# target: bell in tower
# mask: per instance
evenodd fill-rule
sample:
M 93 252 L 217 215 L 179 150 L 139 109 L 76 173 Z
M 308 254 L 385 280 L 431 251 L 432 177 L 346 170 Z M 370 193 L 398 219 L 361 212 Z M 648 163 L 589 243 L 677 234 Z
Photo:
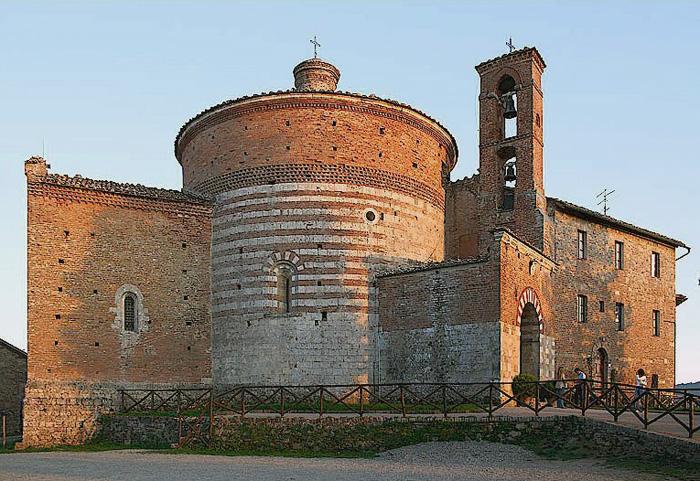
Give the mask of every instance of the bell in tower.
M 504 118 L 509 119 L 515 118 L 517 115 L 515 104 L 514 95 L 513 93 L 508 93 L 503 96 L 504 100 L 505 100 L 504 105 Z

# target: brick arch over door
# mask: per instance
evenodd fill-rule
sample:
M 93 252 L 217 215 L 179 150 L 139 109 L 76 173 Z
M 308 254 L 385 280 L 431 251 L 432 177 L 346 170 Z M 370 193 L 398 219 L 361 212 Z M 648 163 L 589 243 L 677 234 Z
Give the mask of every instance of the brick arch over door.
M 516 322 L 517 327 L 521 325 L 522 315 L 526 305 L 529 303 L 533 305 L 538 317 L 540 334 L 544 332 L 544 322 L 541 310 L 541 304 L 539 297 L 534 289 L 527 287 L 520 295 L 518 303 L 518 312 Z

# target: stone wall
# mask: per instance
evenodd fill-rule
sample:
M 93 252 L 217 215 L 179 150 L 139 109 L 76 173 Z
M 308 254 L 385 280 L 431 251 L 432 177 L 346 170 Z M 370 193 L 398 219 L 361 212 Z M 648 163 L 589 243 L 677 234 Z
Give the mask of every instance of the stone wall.
M 370 417 L 328 417 L 323 419 L 293 418 L 241 419 L 237 417 L 215 418 L 213 449 L 232 452 L 268 454 L 272 452 L 333 454 L 342 453 L 373 453 L 419 442 L 476 440 L 531 445 L 534 438 L 545 441 L 548 445 L 566 448 L 582 443 L 592 455 L 614 455 L 638 460 L 647 459 L 692 462 L 698 463 L 700 456 L 700 443 L 582 417 L 535 417 L 527 418 L 495 417 L 490 419 L 477 417 L 404 419 L 399 420 L 368 416 Z M 104 442 L 130 444 L 164 444 L 177 440 L 177 418 L 111 416 L 103 420 L 99 440 Z M 153 433 L 149 437 L 142 433 Z
M 5 413 L 6 421 L 6 435 L 15 435 L 20 433 L 22 421 L 22 409 L 25 385 L 27 378 L 27 354 L 23 351 L 8 343 L 0 339 L 0 364 L 2 371 L 0 378 L 0 412 Z

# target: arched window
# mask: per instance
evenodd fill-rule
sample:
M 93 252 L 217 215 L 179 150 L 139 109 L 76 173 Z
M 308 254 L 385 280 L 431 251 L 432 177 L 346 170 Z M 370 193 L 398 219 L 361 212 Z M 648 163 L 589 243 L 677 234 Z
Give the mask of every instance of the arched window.
M 126 293 L 123 298 L 124 327 L 124 330 L 133 332 L 137 331 L 137 301 L 135 296 L 131 293 Z
M 276 277 L 276 297 L 278 308 L 278 312 L 283 313 L 287 313 L 291 311 L 293 298 L 293 285 L 295 278 L 296 271 L 293 265 L 284 262 L 277 265 L 274 270 Z

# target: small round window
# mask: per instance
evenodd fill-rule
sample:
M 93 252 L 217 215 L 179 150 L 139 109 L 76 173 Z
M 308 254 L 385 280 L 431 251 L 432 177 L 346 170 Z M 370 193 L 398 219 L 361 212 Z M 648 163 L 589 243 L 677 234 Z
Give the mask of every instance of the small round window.
M 377 214 L 373 209 L 369 209 L 365 211 L 364 217 L 367 222 L 372 223 L 376 222 L 377 218 Z

